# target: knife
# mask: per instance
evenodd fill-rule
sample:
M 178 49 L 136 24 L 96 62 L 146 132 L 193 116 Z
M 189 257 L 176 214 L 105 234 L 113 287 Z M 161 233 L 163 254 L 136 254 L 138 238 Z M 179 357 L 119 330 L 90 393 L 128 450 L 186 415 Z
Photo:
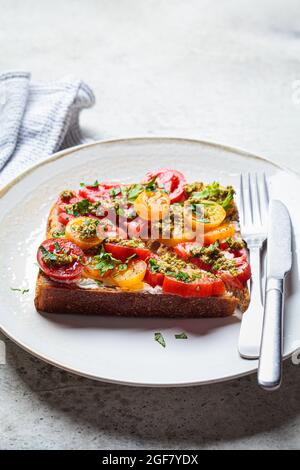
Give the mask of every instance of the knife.
M 269 208 L 267 250 L 267 272 L 264 309 L 264 318 L 258 374 L 258 382 L 261 387 L 267 390 L 274 390 L 280 387 L 282 375 L 283 322 L 284 284 L 285 275 L 291 270 L 292 261 L 291 240 L 291 223 L 288 211 L 284 204 L 278 200 L 271 200 Z

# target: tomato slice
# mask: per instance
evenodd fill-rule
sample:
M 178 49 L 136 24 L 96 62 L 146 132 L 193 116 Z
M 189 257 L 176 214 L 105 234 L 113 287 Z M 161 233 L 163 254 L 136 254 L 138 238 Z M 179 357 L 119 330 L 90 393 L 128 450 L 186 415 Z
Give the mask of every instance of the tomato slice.
M 155 221 L 163 219 L 169 212 L 170 202 L 169 196 L 165 192 L 158 190 L 154 191 L 143 191 L 139 194 L 134 203 L 134 208 L 136 212 L 142 219 L 150 221 Z
M 124 270 L 120 270 L 120 268 L 116 268 L 114 275 L 113 273 L 113 278 L 115 282 L 119 287 L 124 288 L 135 288 L 141 286 L 143 279 L 144 279 L 147 267 L 146 263 L 142 260 L 133 260 L 128 264 L 128 269 Z
M 81 261 L 84 261 L 84 254 L 80 247 L 65 239 L 61 238 L 57 238 L 55 239 L 48 239 L 43 242 L 38 249 L 37 258 L 38 263 L 43 272 L 52 279 L 62 281 L 71 281 L 78 280 L 81 276 L 83 266 Z M 63 255 L 61 254 L 71 256 L 70 261 L 65 264 L 55 264 L 55 261 L 51 262 L 45 260 L 48 258 L 52 255 Z
M 65 200 L 60 197 L 57 202 L 57 209 L 58 213 L 66 212 L 66 207 L 69 205 L 75 204 L 81 200 L 81 198 L 75 195 L 74 196 L 67 200 Z
M 184 186 L 186 182 L 184 175 L 180 172 L 176 170 L 168 169 L 160 169 L 153 172 L 148 172 L 145 177 L 143 183 L 146 183 L 150 181 L 156 176 L 156 180 L 155 180 L 159 187 L 161 187 L 168 192 L 170 199 L 171 203 L 177 202 L 181 202 L 185 199 L 185 195 Z
M 186 261 L 190 259 L 192 255 L 191 256 L 191 252 L 193 249 L 200 248 L 204 245 L 198 242 L 184 242 L 177 244 L 174 248 L 175 252 L 178 256 Z
M 58 218 L 59 222 L 63 225 L 67 225 L 70 220 L 74 219 L 74 216 L 71 214 L 67 214 L 66 212 L 62 212 L 58 214 Z
M 114 188 L 120 187 L 120 183 L 100 183 L 97 185 L 85 186 L 80 189 L 79 191 L 79 195 L 83 198 L 85 198 L 92 202 L 96 202 L 101 199 L 104 198 L 109 198 L 110 196 L 109 191 Z
M 151 286 L 154 287 L 158 286 L 156 285 L 162 286 L 164 279 L 165 275 L 162 273 L 156 272 L 152 272 L 148 267 L 147 269 L 144 280 L 147 283 Z
M 130 257 L 135 254 L 139 259 L 145 260 L 149 257 L 151 253 L 149 249 L 140 247 L 136 247 L 124 246 L 117 243 L 108 242 L 104 244 L 104 246 L 106 251 L 112 254 L 113 257 L 120 260 L 124 262 Z
M 199 214 L 197 214 L 193 211 L 188 211 L 186 217 L 186 222 L 192 227 L 195 232 L 200 234 L 211 231 L 217 227 L 223 222 L 226 217 L 226 212 L 223 207 L 219 204 L 213 201 L 209 201 L 205 200 L 198 204 L 199 210 Z M 189 208 L 188 204 L 186 208 Z
M 72 242 L 77 244 L 82 250 L 87 250 L 99 246 L 103 239 L 98 237 L 98 224 L 100 223 L 98 219 L 94 217 L 88 217 L 83 216 L 74 218 L 68 222 L 65 232 L 65 237 Z
M 168 276 L 165 276 L 163 283 L 162 288 L 165 293 L 169 293 L 179 295 L 185 297 L 193 296 L 196 297 L 208 297 L 213 295 L 213 287 L 214 283 L 212 279 L 208 277 L 205 277 L 192 282 L 184 282 Z
M 223 271 L 221 270 L 217 273 L 225 283 L 230 287 L 237 289 L 242 289 L 245 285 L 247 281 L 251 278 L 251 269 L 250 265 L 245 257 L 241 256 L 240 258 L 234 258 L 236 265 L 237 273 L 233 274 L 228 271 Z
M 234 236 L 235 232 L 235 228 L 234 224 L 223 224 L 212 230 L 204 233 L 204 243 L 205 245 L 209 245 L 214 243 L 218 240 L 220 241 L 228 238 L 232 238 Z

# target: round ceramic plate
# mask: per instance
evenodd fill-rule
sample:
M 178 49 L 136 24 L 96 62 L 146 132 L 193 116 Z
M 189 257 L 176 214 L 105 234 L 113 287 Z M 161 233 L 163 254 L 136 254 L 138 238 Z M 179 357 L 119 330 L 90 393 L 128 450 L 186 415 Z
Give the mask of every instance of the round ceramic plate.
M 238 185 L 238 176 L 241 171 L 266 172 L 272 196 L 281 199 L 289 208 L 293 224 L 294 235 L 293 239 L 294 249 L 293 270 L 287 282 L 284 355 L 288 356 L 300 346 L 300 298 L 297 245 L 300 239 L 299 177 L 266 161 L 233 149 L 194 140 L 158 138 L 141 138 L 99 142 L 58 153 L 20 176 L 2 191 L 0 201 L 0 225 L 1 229 L 0 260 L 0 322 L 2 331 L 23 348 L 46 361 L 69 371 L 95 379 L 126 384 L 160 386 L 179 386 L 222 381 L 252 372 L 257 368 L 257 362 L 240 359 L 237 349 L 240 322 L 238 316 L 222 319 L 140 319 L 92 317 L 48 314 L 42 315 L 35 310 L 33 302 L 37 269 L 35 262 L 36 249 L 44 237 L 46 221 L 49 210 L 58 193 L 65 188 L 77 188 L 81 181 L 108 180 L 117 180 L 125 182 L 139 181 L 148 170 L 164 167 L 169 167 L 182 171 L 189 181 L 199 180 L 210 181 L 218 180 L 225 184 Z M 166 349 L 154 340 L 154 332 L 161 332 L 166 340 Z M 188 340 L 176 340 L 174 334 L 184 332 L 188 335 Z M 21 293 L 10 288 L 29 289 L 29 292 Z

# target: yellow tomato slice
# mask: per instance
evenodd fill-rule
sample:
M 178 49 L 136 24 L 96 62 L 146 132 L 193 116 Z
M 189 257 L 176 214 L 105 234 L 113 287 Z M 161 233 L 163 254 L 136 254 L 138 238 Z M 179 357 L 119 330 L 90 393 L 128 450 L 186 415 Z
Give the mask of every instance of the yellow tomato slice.
M 98 219 L 94 218 L 81 216 L 73 219 L 69 221 L 66 227 L 65 236 L 67 239 L 78 245 L 81 249 L 86 250 L 93 248 L 99 245 L 103 241 L 97 235 L 97 227 Z
M 186 227 L 184 231 L 183 229 L 181 234 L 175 232 L 175 233 L 171 231 L 170 236 L 169 238 L 160 238 L 159 241 L 167 246 L 172 247 L 173 247 L 180 243 L 187 242 L 191 242 L 195 240 L 196 236 L 195 232 L 190 228 Z
M 140 286 L 144 278 L 146 272 L 147 266 L 145 262 L 141 260 L 136 260 L 138 261 L 133 261 L 128 265 L 128 269 L 124 270 L 124 271 L 117 268 L 113 274 L 113 278 L 115 282 L 119 287 L 124 288 L 131 288 L 135 289 L 138 286 Z
M 204 236 L 204 244 L 207 245 L 215 243 L 218 240 L 222 240 L 233 237 L 235 233 L 235 228 L 234 224 L 222 224 L 213 230 L 205 233 Z
M 195 231 L 201 231 L 201 230 L 205 232 L 210 231 L 219 226 L 223 222 L 226 217 L 226 212 L 223 207 L 219 204 L 213 201 L 206 201 L 206 200 L 199 203 L 199 214 L 197 214 L 193 211 L 189 211 L 187 216 L 187 221 Z
M 153 220 L 151 221 L 161 220 L 168 214 L 170 205 L 170 198 L 165 192 L 158 190 L 154 191 L 145 191 L 141 192 L 137 198 L 134 203 L 134 208 L 136 212 L 142 219 L 147 220 Z

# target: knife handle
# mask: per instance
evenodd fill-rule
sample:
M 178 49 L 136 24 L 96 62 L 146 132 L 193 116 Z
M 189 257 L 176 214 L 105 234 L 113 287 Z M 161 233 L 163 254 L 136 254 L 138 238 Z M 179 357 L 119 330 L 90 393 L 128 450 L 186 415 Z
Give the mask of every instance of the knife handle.
M 282 333 L 283 329 L 283 299 L 284 279 L 268 278 L 266 284 L 266 291 L 264 313 L 264 318 L 258 375 L 258 382 L 261 387 L 266 390 L 275 390 L 280 387 L 282 375 L 282 351 L 283 337 Z

